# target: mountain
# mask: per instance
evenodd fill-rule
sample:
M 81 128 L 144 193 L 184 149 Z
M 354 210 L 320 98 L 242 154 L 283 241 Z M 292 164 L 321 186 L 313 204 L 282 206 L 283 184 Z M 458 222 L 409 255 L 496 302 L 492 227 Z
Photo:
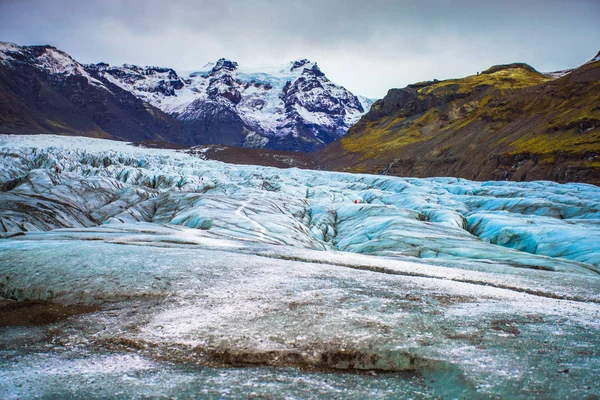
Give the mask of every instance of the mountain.
M 59 134 L 111 138 L 134 141 L 153 139 L 181 143 L 188 141 L 181 123 L 175 118 L 170 116 L 127 91 L 105 80 L 100 80 L 91 73 L 87 67 L 77 62 L 67 54 L 51 46 L 30 46 L 22 47 L 7 43 L 0 43 L 0 132 L 14 134 L 58 133 Z
M 329 81 L 317 64 L 305 59 L 294 61 L 282 66 L 266 66 L 258 69 L 242 68 L 236 62 L 221 58 L 215 63 L 207 63 L 204 70 L 193 72 L 183 79 L 173 69 L 127 65 L 120 67 L 112 67 L 103 63 L 87 67 L 100 79 L 110 81 L 165 112 L 178 118 L 192 133 L 192 142 L 196 144 L 223 144 L 245 147 L 310 151 L 321 148 L 345 134 L 348 128 L 357 121 L 372 104 L 372 100 L 357 97 L 344 88 Z
M 552 74 L 542 74 L 525 64 L 500 65 L 466 78 L 416 83 L 401 89 L 391 89 L 383 99 L 374 103 L 369 112 L 341 138 L 316 155 L 324 168 L 358 172 L 366 172 L 415 177 L 450 176 L 481 180 L 531 180 L 578 181 L 600 184 L 600 53 L 593 59 L 575 70 Z
M 212 144 L 297 151 L 311 151 L 322 148 L 344 134 L 372 104 L 373 100 L 356 96 L 344 88 L 329 81 L 316 63 L 303 59 L 282 66 L 254 69 L 242 68 L 235 62 L 224 59 L 206 65 L 204 69 L 182 76 L 171 68 L 155 67 L 142 67 L 126 64 L 118 68 L 104 63 L 83 65 L 67 54 L 51 46 L 21 46 L 0 42 L 0 133 L 53 133 L 145 141 L 150 140 L 189 145 Z

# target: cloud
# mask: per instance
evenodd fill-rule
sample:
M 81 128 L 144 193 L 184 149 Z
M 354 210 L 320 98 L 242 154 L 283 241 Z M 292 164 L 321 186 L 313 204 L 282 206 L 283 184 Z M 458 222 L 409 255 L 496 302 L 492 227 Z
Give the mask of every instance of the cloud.
M 493 64 L 524 61 L 541 70 L 551 70 L 575 66 L 592 57 L 597 50 L 600 28 L 595 18 L 600 14 L 600 3 L 595 0 L 581 1 L 536 0 L 491 2 L 476 0 L 397 1 L 381 0 L 323 0 L 285 1 L 264 0 L 194 1 L 188 0 L 158 1 L 105 0 L 89 1 L 59 0 L 0 1 L 0 39 L 25 44 L 49 43 L 66 51 L 82 62 L 105 61 L 114 64 L 128 63 L 169 66 L 178 69 L 192 70 L 220 57 L 227 57 L 244 64 L 281 63 L 304 56 L 316 61 L 331 79 L 357 93 L 380 98 L 390 88 L 425 79 L 456 77 L 482 70 Z

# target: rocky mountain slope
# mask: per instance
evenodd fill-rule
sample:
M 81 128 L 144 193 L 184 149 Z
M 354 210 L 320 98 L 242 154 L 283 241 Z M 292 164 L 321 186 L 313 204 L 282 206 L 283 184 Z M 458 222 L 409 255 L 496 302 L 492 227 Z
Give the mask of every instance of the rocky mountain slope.
M 131 141 L 151 139 L 184 143 L 188 140 L 180 122 L 127 91 L 109 82 L 101 80 L 91 74 L 85 66 L 72 59 L 68 54 L 49 46 L 32 46 L 22 47 L 6 43 L 0 43 L 0 132 L 14 134 L 59 133 L 57 134 L 112 138 Z
M 282 66 L 257 69 L 242 69 L 233 61 L 222 59 L 184 77 L 169 68 L 128 66 L 116 67 L 103 63 L 82 65 L 63 52 L 50 46 L 21 46 L 0 42 L 0 133 L 53 133 L 116 138 L 134 141 L 155 140 L 189 145 L 216 144 L 297 151 L 312 151 L 323 147 L 345 134 L 347 130 L 370 107 L 372 100 L 358 97 L 327 79 L 316 63 L 303 59 Z
M 521 181 L 543 179 L 558 181 L 579 181 L 600 184 L 600 57 L 596 57 L 573 71 L 553 75 L 540 73 L 526 64 L 515 64 L 495 66 L 479 74 L 460 79 L 416 83 L 401 89 L 391 89 L 385 97 L 373 105 L 370 111 L 342 138 L 317 155 L 325 168 L 340 170 L 420 177 L 435 176 L 451 176 L 482 180 L 488 179 Z

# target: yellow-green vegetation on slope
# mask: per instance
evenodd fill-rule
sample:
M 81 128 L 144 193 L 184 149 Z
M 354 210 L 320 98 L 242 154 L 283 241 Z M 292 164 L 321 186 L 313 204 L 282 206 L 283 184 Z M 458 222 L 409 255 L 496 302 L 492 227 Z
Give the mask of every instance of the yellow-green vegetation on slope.
M 464 94 L 470 94 L 479 87 L 492 87 L 498 90 L 507 90 L 523 88 L 542 84 L 551 80 L 551 78 L 544 76 L 525 64 L 512 64 L 508 66 L 503 66 L 493 67 L 479 74 L 459 79 L 452 79 L 438 82 L 432 85 L 426 86 L 418 90 L 419 96 L 424 97 L 431 94 L 438 97 L 447 93 Z
M 527 152 L 538 154 L 544 154 L 557 152 L 574 153 L 600 153 L 600 112 L 600 86 L 597 82 L 590 87 L 586 89 L 583 96 L 565 91 L 564 97 L 553 99 L 555 104 L 551 104 L 547 101 L 540 101 L 524 107 L 523 112 L 532 114 L 546 116 L 545 123 L 541 126 L 539 132 L 533 131 L 526 132 L 520 137 L 510 143 L 509 154 L 515 154 Z
M 528 179 L 578 180 L 600 183 L 600 75 L 600 62 L 586 64 L 569 75 L 559 79 L 554 79 L 539 73 L 526 64 L 513 64 L 493 67 L 479 74 L 460 79 L 424 82 L 389 91 L 385 98 L 375 103 L 370 111 L 338 142 L 320 153 L 325 168 L 363 172 L 387 173 L 404 176 L 458 176 L 473 179 Z
M 56 134 L 68 136 L 82 136 L 95 138 L 108 139 L 114 139 L 115 137 L 111 135 L 97 126 L 93 125 L 86 129 L 76 129 L 72 126 L 65 122 L 59 119 L 49 119 L 45 122 L 50 126 L 51 126 Z
M 383 152 L 390 151 L 394 151 L 409 144 L 426 141 L 433 131 L 432 126 L 438 119 L 439 115 L 437 110 L 433 109 L 416 118 L 412 118 L 393 116 L 378 124 L 374 122 L 366 122 L 362 127 L 364 130 L 362 135 L 350 138 L 346 137 L 342 138 L 342 142 L 345 149 L 352 152 L 362 152 L 364 158 L 372 158 Z
M 483 101 L 485 105 L 493 98 L 506 91 L 544 83 L 550 80 L 531 68 L 514 67 L 453 80 L 418 83 L 405 89 L 402 98 L 408 93 L 408 100 L 397 104 L 398 112 L 383 116 L 378 121 L 362 120 L 340 141 L 347 152 L 361 153 L 361 162 L 354 167 L 358 170 L 366 171 L 371 161 L 382 156 L 399 154 L 403 148 L 418 143 L 425 142 L 444 133 L 463 128 L 478 117 L 479 113 L 473 111 L 478 109 Z M 374 109 L 384 111 L 386 107 L 384 98 L 383 102 L 378 102 L 373 105 Z M 482 100 L 474 100 L 473 97 L 480 97 Z M 418 113 L 422 109 L 426 111 Z

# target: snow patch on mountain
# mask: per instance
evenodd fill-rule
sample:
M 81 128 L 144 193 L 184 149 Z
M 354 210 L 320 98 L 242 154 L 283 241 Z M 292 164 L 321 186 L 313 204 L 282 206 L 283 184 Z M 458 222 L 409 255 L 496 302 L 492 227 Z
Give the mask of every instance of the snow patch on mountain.
M 71 76 L 81 76 L 87 79 L 88 83 L 95 86 L 104 87 L 103 83 L 97 79 L 93 78 L 86 70 L 84 66 L 65 53 L 51 46 L 18 46 L 12 43 L 0 42 L 0 61 L 5 64 L 12 62 L 21 62 L 25 61 L 29 62 L 38 68 L 46 71 L 53 75 L 66 77 Z
M 544 75 L 557 79 L 567 75 L 574 71 L 575 69 L 576 68 L 571 68 L 569 69 L 568 69 L 557 71 L 552 72 L 544 73 Z M 593 63 L 599 61 L 600 61 L 600 52 L 598 52 L 596 56 L 584 64 L 584 65 Z
M 573 69 L 567 69 L 563 70 L 551 72 L 545 73 L 543 74 L 549 77 L 556 79 L 561 78 L 569 74 L 575 70 Z
M 12 43 L 6 42 L 0 42 L 0 62 L 5 63 L 9 61 L 14 60 L 13 56 L 11 56 L 11 53 L 16 53 L 20 52 L 20 47 Z

